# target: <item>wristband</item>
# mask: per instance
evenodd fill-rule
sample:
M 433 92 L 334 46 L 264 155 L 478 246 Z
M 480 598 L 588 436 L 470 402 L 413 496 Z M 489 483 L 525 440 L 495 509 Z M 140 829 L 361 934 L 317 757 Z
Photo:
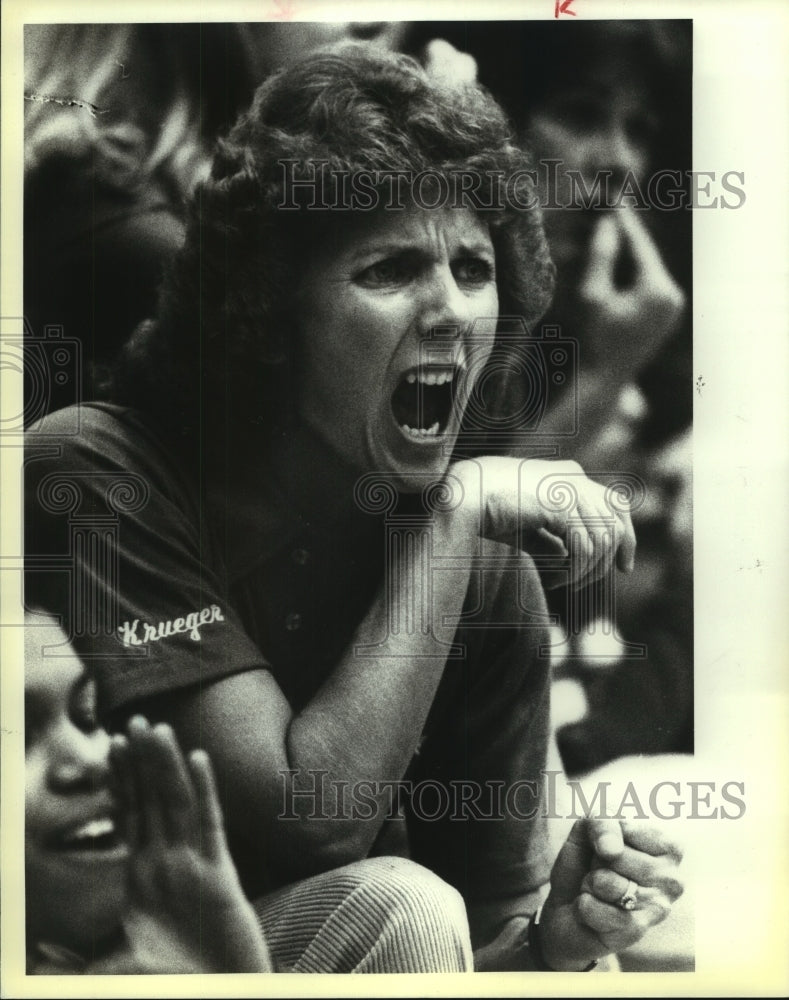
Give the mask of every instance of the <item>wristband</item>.
M 555 972 L 559 971 L 550 966 L 545 959 L 542 950 L 540 941 L 539 928 L 542 911 L 541 905 L 530 919 L 527 934 L 527 946 L 536 971 L 545 972 Z M 589 972 L 596 968 L 599 960 L 594 959 L 584 968 L 579 972 Z

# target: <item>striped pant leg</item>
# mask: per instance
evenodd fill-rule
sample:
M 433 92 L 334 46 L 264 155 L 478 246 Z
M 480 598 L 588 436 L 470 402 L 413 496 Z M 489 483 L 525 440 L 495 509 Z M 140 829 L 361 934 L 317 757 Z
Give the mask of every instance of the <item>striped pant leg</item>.
M 398 857 L 376 857 L 307 879 L 264 897 L 253 904 L 273 957 L 279 971 L 325 973 L 458 972 L 474 969 L 465 905 L 458 892 L 422 866 Z

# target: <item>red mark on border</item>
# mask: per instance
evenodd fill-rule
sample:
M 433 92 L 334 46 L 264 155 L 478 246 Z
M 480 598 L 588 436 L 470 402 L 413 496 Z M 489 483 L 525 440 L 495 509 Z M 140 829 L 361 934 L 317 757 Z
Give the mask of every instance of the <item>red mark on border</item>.
M 274 0 L 276 11 L 274 17 L 279 20 L 292 20 L 296 13 L 296 4 L 291 0 Z
M 573 16 L 577 16 L 576 12 L 570 8 L 575 0 L 555 0 L 555 8 L 554 17 L 558 19 L 561 14 L 567 14 Z

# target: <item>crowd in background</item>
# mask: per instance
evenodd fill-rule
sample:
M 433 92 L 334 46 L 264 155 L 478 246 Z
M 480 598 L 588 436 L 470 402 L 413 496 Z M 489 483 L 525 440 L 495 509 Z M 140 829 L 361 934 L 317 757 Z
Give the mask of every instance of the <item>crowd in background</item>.
M 100 396 L 105 372 L 139 323 L 153 313 L 160 276 L 184 235 L 183 200 L 207 167 L 214 141 L 229 127 L 267 73 L 318 45 L 346 35 L 410 52 L 444 75 L 476 75 L 505 107 L 519 136 L 528 138 L 536 161 L 558 162 L 544 191 L 545 222 L 558 275 L 556 299 L 544 322 L 579 344 L 572 388 L 552 397 L 538 437 L 561 457 L 576 459 L 589 474 L 629 473 L 646 487 L 633 512 L 639 546 L 635 573 L 610 592 L 603 581 L 579 596 L 558 588 L 550 593 L 557 620 L 555 674 L 583 693 L 584 710 L 575 717 L 559 717 L 559 746 L 567 773 L 578 774 L 626 754 L 691 751 L 693 726 L 693 619 L 690 427 L 692 415 L 691 212 L 640 210 L 627 197 L 611 210 L 552 208 L 568 192 L 568 170 L 591 186 L 601 174 L 619 191 L 629 178 L 642 185 L 658 169 L 677 171 L 683 185 L 690 167 L 691 22 L 659 22 L 499 22 L 27 26 L 25 41 L 25 172 L 24 295 L 26 320 L 34 338 L 55 326 L 81 346 L 82 399 Z M 55 388 L 43 407 L 50 409 L 75 401 Z

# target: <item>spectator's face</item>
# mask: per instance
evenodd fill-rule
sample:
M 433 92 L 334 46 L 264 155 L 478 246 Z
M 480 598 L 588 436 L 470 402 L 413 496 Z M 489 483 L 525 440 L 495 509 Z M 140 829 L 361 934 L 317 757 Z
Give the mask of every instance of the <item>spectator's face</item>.
M 70 653 L 63 630 L 45 619 L 29 618 L 26 629 L 25 694 L 25 855 L 27 927 L 32 939 L 82 950 L 86 945 L 110 936 L 119 926 L 126 893 L 128 850 L 117 831 L 118 806 L 110 783 L 109 736 L 96 722 L 94 687 L 76 656 Z M 46 646 L 57 647 L 55 656 L 43 654 Z
M 651 140 L 655 127 L 655 120 L 649 109 L 645 91 L 639 85 L 634 70 L 614 60 L 610 65 L 600 67 L 576 87 L 566 87 L 556 92 L 531 115 L 530 138 L 537 158 L 560 160 L 556 173 L 549 172 L 551 201 L 564 205 L 583 205 L 567 171 L 575 172 L 587 191 L 592 192 L 598 179 L 605 183 L 604 171 L 609 173 L 607 181 L 610 200 L 615 201 L 629 174 L 639 183 L 646 177 Z M 549 208 L 544 216 L 553 258 L 560 267 L 582 255 L 597 216 L 596 212 L 565 208 Z M 623 205 L 633 204 L 631 200 L 625 199 Z
M 297 297 L 297 327 L 299 336 L 298 407 L 301 416 L 354 470 L 405 475 L 399 486 L 415 488 L 414 476 L 431 478 L 444 475 L 470 393 L 489 353 L 493 339 L 472 338 L 472 326 L 477 319 L 486 331 L 494 330 L 498 307 L 494 251 L 486 223 L 469 209 L 408 209 L 346 219 L 340 234 L 317 248 L 310 258 Z M 437 327 L 447 328 L 436 352 L 431 332 Z

